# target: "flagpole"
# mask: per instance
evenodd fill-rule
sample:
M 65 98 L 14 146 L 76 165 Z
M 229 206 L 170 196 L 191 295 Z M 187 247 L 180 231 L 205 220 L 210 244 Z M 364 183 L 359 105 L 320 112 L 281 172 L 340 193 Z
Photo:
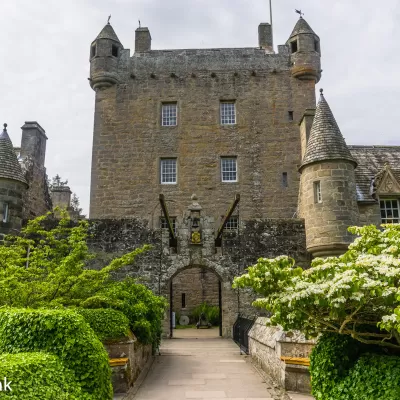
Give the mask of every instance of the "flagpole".
M 273 22 L 272 5 L 272 0 L 269 0 L 270 12 L 270 17 L 271 33 L 272 48 L 273 50 Z

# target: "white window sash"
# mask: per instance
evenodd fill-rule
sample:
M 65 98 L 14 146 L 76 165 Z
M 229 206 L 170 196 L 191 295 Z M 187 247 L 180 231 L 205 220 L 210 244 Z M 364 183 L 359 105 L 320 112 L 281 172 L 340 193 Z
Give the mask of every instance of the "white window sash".
M 221 161 L 221 176 L 222 182 L 237 182 L 238 180 L 238 176 L 237 159 L 235 158 L 222 158 Z

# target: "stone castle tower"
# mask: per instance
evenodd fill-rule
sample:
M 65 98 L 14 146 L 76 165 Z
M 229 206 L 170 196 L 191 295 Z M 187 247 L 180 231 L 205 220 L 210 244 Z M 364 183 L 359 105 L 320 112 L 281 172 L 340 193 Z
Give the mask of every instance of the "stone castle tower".
M 352 239 L 351 235 L 347 232 L 347 227 L 359 224 L 359 212 L 357 202 L 355 171 L 357 164 L 346 144 L 334 117 L 321 89 L 321 94 L 313 122 L 305 153 L 299 170 L 301 174 L 300 199 L 300 213 L 305 221 L 307 244 L 307 250 L 314 256 L 324 256 L 344 253 Z
M 47 139 L 44 129 L 35 121 L 27 121 L 22 127 L 21 147 L 14 148 L 7 132 L 7 124 L 4 124 L 4 129 L 0 137 L 0 234 L 17 233 L 20 229 L 24 221 L 45 213 L 52 208 L 51 201 L 47 185 L 45 164 L 46 143 Z
M 123 47 L 110 24 L 105 26 L 90 46 L 90 85 L 95 91 L 95 116 L 93 141 L 90 218 L 119 218 L 140 217 L 149 221 L 153 227 L 158 226 L 158 215 L 153 215 L 158 206 L 158 195 L 162 192 L 170 203 L 170 214 L 179 220 L 192 193 L 196 193 L 209 214 L 218 222 L 237 192 L 241 194 L 241 215 L 243 219 L 266 218 L 291 218 L 296 212 L 298 204 L 299 181 L 298 168 L 301 162 L 301 142 L 297 123 L 306 109 L 315 107 L 315 85 L 321 77 L 319 38 L 304 19 L 300 18 L 286 44 L 279 46 L 277 54 L 272 49 L 270 25 L 264 23 L 259 26 L 259 46 L 253 48 L 231 49 L 152 50 L 150 30 L 143 27 L 136 30 L 135 51 L 133 55 Z

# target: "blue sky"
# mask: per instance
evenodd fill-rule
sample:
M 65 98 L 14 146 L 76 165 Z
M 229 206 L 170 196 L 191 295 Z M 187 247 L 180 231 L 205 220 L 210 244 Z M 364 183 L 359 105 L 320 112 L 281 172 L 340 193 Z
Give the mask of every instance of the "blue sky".
M 79 197 L 84 211 L 88 213 L 89 201 L 94 94 L 88 83 L 90 44 L 106 23 L 108 15 L 112 15 L 111 22 L 124 47 L 133 50 L 134 31 L 138 26 L 138 19 L 151 30 L 153 49 L 171 48 L 246 47 L 257 46 L 257 29 L 259 22 L 269 22 L 269 0 L 147 0 L 71 0 L 64 2 L 57 0 L 3 0 L 0 9 L 1 18 L 0 31 L 2 54 L 2 82 L 0 86 L 0 123 L 7 122 L 14 147 L 20 144 L 20 128 L 26 120 L 37 120 L 46 131 L 48 138 L 46 165 L 49 177 L 59 174 L 69 181 L 71 188 Z M 293 10 L 300 7 L 305 13 L 304 17 L 321 39 L 323 77 L 317 87 L 322 87 L 348 144 L 373 144 L 400 145 L 397 118 L 399 112 L 400 82 L 398 75 L 400 60 L 398 40 L 400 36 L 400 0 L 386 0 L 381 3 L 370 0 L 295 0 L 273 1 L 275 45 L 285 44 L 299 16 Z

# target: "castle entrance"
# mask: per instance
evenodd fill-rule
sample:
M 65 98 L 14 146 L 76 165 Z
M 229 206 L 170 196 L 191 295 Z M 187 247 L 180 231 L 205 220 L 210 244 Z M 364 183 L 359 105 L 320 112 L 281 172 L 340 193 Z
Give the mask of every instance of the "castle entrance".
M 170 280 L 169 290 L 170 310 L 170 338 L 213 338 L 222 336 L 222 286 L 221 281 L 217 274 L 213 271 L 204 267 L 194 266 L 185 269 L 174 275 Z

